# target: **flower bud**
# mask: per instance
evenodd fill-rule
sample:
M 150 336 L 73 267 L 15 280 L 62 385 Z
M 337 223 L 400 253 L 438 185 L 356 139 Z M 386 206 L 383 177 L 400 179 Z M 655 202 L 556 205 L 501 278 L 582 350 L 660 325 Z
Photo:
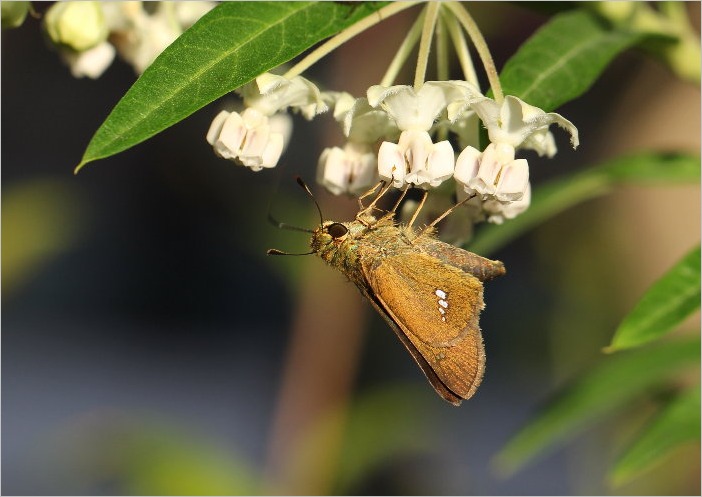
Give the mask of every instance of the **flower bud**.
M 55 44 L 66 46 L 76 51 L 83 51 L 94 47 L 106 40 L 108 35 L 108 30 L 101 7 L 99 2 L 72 2 L 56 2 L 47 12 L 45 18 L 45 27 L 50 38 Z
M 0 3 L 2 26 L 3 29 L 14 28 L 21 26 L 25 19 L 29 9 L 29 1 L 15 1 L 13 2 L 5 1 Z

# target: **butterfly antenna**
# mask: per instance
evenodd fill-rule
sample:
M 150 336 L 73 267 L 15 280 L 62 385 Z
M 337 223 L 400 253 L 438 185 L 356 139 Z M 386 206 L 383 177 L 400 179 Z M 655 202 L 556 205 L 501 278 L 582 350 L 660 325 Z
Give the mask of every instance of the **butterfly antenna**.
M 304 253 L 292 253 L 286 252 L 276 249 L 271 249 L 267 250 L 267 255 L 280 255 L 295 256 L 313 255 L 316 252 L 312 251 Z
M 314 233 L 314 231 L 310 229 L 295 226 L 285 223 L 277 221 L 269 212 L 268 216 L 268 220 L 275 226 L 280 229 L 284 229 L 309 233 Z
M 299 176 L 297 176 L 296 179 L 297 183 L 304 189 L 313 201 L 318 211 L 320 218 L 320 225 L 324 223 L 323 217 L 320 206 L 319 205 L 314 196 L 309 188 Z

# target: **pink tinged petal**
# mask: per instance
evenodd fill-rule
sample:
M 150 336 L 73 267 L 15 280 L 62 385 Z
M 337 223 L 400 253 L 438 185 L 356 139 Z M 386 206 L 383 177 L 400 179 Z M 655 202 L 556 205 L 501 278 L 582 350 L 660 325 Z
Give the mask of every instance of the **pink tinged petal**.
M 433 145 L 433 149 L 428 159 L 428 170 L 430 174 L 429 182 L 432 187 L 437 187 L 444 181 L 452 176 L 454 172 L 455 157 L 453 149 L 451 145 L 448 141 L 442 141 Z
M 218 137 L 214 145 L 215 152 L 222 157 L 226 159 L 233 159 L 238 155 L 240 147 L 246 136 L 246 127 L 241 116 L 237 112 L 232 112 L 224 122 Z
M 271 133 L 277 133 L 283 136 L 283 152 L 290 141 L 293 129 L 293 124 L 292 117 L 286 113 L 277 113 L 267 119 L 270 126 Z
M 457 159 L 454 172 L 454 177 L 457 182 L 463 185 L 466 191 L 471 190 L 468 186 L 469 181 L 477 176 L 480 165 L 481 152 L 470 146 L 468 146 L 460 153 Z
M 350 184 L 348 188 L 349 193 L 356 195 L 364 193 L 377 182 L 377 161 L 375 155 L 372 153 L 365 153 L 358 158 L 354 165 L 353 172 Z
M 251 107 L 247 107 L 241 115 L 241 116 L 245 124 L 248 129 L 252 129 L 260 126 L 268 124 L 268 117 L 257 109 Z
M 526 189 L 529 183 L 529 170 L 527 161 L 524 159 L 517 159 L 503 166 L 497 186 L 495 197 L 500 201 L 513 201 L 520 200 L 523 196 Z
M 337 147 L 326 148 L 322 153 L 318 162 L 317 177 L 317 182 L 324 186 L 328 190 L 335 195 L 339 195 L 347 190 L 348 186 L 349 173 L 344 162 L 345 154 L 341 148 Z
M 257 162 L 259 166 L 262 161 L 262 156 L 265 148 L 269 140 L 270 134 L 270 125 L 261 125 L 253 129 L 249 129 L 241 146 L 241 150 L 239 154 L 241 161 L 252 161 Z M 244 164 L 248 166 L 250 164 L 246 163 Z
M 270 133 L 269 139 L 262 154 L 262 162 L 261 167 L 266 168 L 271 168 L 276 166 L 282 154 L 284 146 L 284 138 L 282 134 L 278 133 Z
M 383 142 L 379 148 L 378 157 L 378 172 L 381 179 L 393 183 L 394 188 L 400 188 L 404 186 L 405 182 L 405 176 L 407 172 L 403 151 L 397 144 L 389 142 Z
M 86 76 L 92 79 L 96 79 L 102 75 L 105 70 L 109 67 L 113 60 L 116 52 L 114 47 L 110 43 L 106 41 L 96 46 L 83 52 L 74 52 L 70 49 L 62 50 L 62 55 L 69 65 L 71 73 L 74 77 L 79 78 Z
M 527 210 L 530 204 L 531 196 L 531 188 L 528 182 L 523 196 L 520 200 L 508 204 L 504 207 L 503 212 L 503 216 L 507 219 L 511 219 L 522 213 Z
M 405 178 L 405 182 L 419 185 L 430 182 L 430 175 L 427 169 L 428 158 L 433 149 L 434 145 L 429 135 L 426 131 L 420 131 L 411 130 L 402 132 L 398 144 L 399 148 L 404 151 L 404 156 L 410 172 Z
M 485 150 L 482 155 L 477 176 L 468 182 L 468 186 L 477 192 L 483 195 L 494 195 L 499 173 L 502 167 L 502 163 L 500 162 L 498 153 L 495 148 L 495 145 L 491 143 Z
M 213 120 L 209 129 L 206 136 L 206 140 L 210 145 L 214 145 L 216 140 L 220 133 L 223 125 L 230 113 L 226 111 L 221 111 Z

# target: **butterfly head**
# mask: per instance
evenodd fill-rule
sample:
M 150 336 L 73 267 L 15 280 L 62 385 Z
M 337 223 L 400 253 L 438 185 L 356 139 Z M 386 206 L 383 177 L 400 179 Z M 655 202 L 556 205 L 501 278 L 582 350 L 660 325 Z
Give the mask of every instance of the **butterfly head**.
M 349 236 L 349 228 L 347 223 L 341 223 L 333 221 L 326 221 L 313 231 L 311 241 L 311 247 L 313 251 L 321 256 L 325 253 L 330 252 L 337 251 L 339 248 Z

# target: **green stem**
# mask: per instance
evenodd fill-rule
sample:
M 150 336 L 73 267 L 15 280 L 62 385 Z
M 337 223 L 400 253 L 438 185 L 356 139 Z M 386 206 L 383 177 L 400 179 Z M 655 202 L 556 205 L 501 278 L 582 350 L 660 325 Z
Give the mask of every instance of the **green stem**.
M 465 80 L 473 84 L 478 88 L 480 87 L 475 69 L 464 34 L 454 16 L 444 15 L 443 17 L 445 21 L 455 49 Z
M 490 86 L 493 92 L 495 101 L 500 105 L 504 99 L 503 93 L 496 68 L 487 44 L 477 25 L 472 17 L 459 2 L 450 1 L 446 3 L 446 8 L 451 10 L 470 37 L 480 57 L 486 71 Z
M 437 69 L 437 80 L 441 81 L 445 81 L 449 79 L 450 70 L 449 69 L 448 43 L 447 38 L 447 27 L 442 15 L 442 17 L 436 25 L 436 47 Z
M 344 30 L 318 47 L 285 73 L 283 76 L 289 79 L 299 75 L 314 64 L 347 41 L 378 23 L 406 9 L 417 5 L 418 1 L 404 1 L 389 4 Z
M 382 79 L 379 85 L 386 87 L 392 85 L 395 81 L 398 74 L 401 68 L 406 61 L 414 47 L 419 39 L 425 14 L 424 8 L 408 32 Z
M 431 46 L 431 42 L 438 15 L 439 9 L 441 5 L 439 2 L 429 2 L 426 8 L 426 11 L 419 48 L 414 80 L 414 88 L 417 92 L 424 83 L 427 69 L 429 54 Z

